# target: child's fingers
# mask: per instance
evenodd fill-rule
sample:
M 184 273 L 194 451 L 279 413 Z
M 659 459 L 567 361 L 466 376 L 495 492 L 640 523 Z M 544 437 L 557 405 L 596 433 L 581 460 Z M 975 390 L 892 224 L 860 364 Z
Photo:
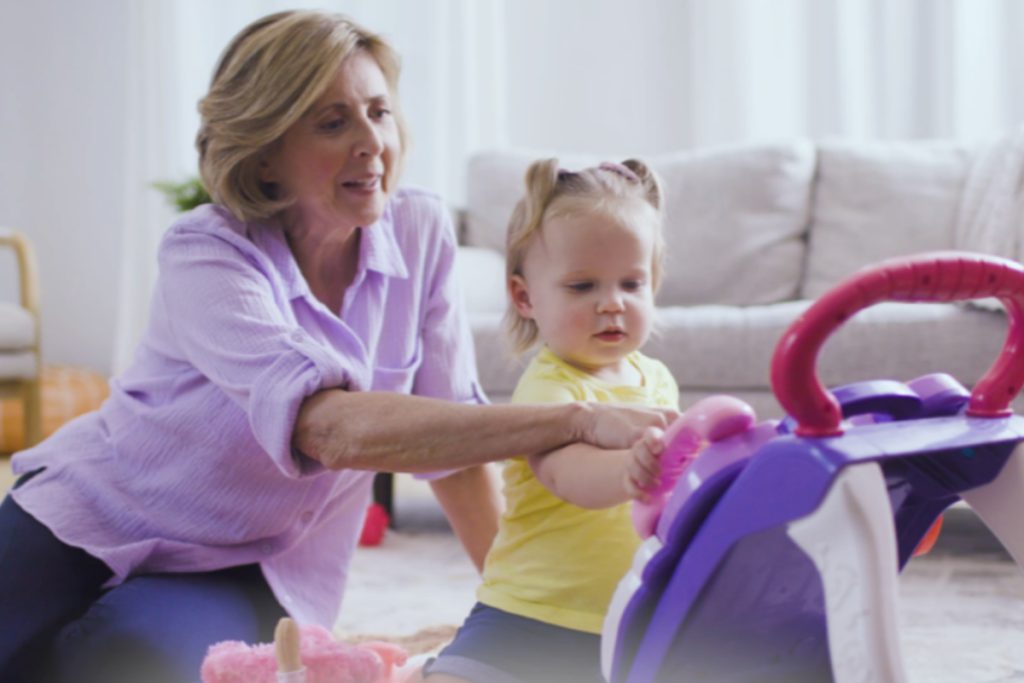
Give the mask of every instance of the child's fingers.
M 660 470 L 657 460 L 644 451 L 634 451 L 633 456 L 627 466 L 627 476 L 631 483 L 637 488 L 647 491 L 655 488 L 660 479 Z
M 663 433 L 654 427 L 645 432 L 643 436 L 634 446 L 631 450 L 631 461 L 644 470 L 648 477 L 659 478 L 661 471 L 660 457 L 664 450 L 664 444 L 662 439 Z
M 627 474 L 624 478 L 624 487 L 627 497 L 632 500 L 643 503 L 647 503 L 651 501 L 651 496 L 645 488 L 634 481 L 632 477 Z

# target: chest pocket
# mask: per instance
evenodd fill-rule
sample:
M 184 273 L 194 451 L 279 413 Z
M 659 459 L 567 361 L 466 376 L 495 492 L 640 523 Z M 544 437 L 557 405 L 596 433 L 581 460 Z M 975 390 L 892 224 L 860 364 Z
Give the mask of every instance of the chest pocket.
M 411 393 L 416 374 L 422 362 L 422 343 L 417 338 L 411 358 L 393 365 L 386 358 L 374 368 L 372 389 L 376 391 L 386 391 L 400 393 Z

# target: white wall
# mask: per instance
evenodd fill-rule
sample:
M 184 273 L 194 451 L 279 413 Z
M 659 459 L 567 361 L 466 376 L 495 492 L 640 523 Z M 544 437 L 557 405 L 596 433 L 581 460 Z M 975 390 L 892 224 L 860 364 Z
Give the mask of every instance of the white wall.
M 950 0 L 940 3 L 833 0 L 400 0 L 322 0 L 318 4 L 348 13 L 393 40 L 405 57 L 403 97 L 415 138 L 406 178 L 459 201 L 464 155 L 479 147 L 498 145 L 614 155 L 643 155 L 755 137 L 813 136 L 898 137 L 946 136 L 995 132 L 1024 118 L 1024 41 L 1024 3 L 1013 0 Z M 127 348 L 123 310 L 144 314 L 155 240 L 171 218 L 148 183 L 194 172 L 194 106 L 224 42 L 249 20 L 287 5 L 287 0 L 0 0 L 0 225 L 23 229 L 37 245 L 42 284 L 44 360 L 111 371 L 117 338 Z M 138 57 L 140 45 L 177 47 L 179 55 L 154 67 Z M 11 261 L 0 256 L 0 297 L 12 296 Z M 172 140 L 170 147 L 139 154 L 140 140 Z M 435 51 L 438 45 L 463 45 L 468 53 Z M 137 81 L 152 72 L 165 74 L 155 80 Z
M 0 99 L 0 225 L 23 230 L 35 244 L 41 277 L 44 356 L 48 361 L 81 365 L 105 372 L 109 367 L 115 313 L 122 206 L 125 79 L 123 70 L 128 0 L 105 0 L 101 2 L 26 2 L 3 0 L 0 15 L 0 84 L 5 84 Z M 13 277 L 2 277 L 0 284 L 11 297 Z M 14 261 L 3 260 L 0 265 L 9 276 Z
M 507 5 L 508 136 L 511 146 L 623 155 L 646 155 L 689 146 L 685 91 L 687 68 L 679 63 L 678 28 L 686 13 L 683 3 L 642 0 L 625 5 L 619 0 L 589 0 L 586 13 L 577 4 L 542 0 L 516 0 Z

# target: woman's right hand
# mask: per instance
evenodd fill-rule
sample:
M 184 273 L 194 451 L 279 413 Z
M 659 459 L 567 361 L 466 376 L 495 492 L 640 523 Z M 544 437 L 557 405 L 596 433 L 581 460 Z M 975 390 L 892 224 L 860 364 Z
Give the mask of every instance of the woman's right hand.
M 680 412 L 674 409 L 600 403 L 581 403 L 582 410 L 577 413 L 577 427 L 574 431 L 578 438 L 576 439 L 604 449 L 628 449 L 641 439 L 648 428 L 653 427 L 664 430 L 679 416 Z

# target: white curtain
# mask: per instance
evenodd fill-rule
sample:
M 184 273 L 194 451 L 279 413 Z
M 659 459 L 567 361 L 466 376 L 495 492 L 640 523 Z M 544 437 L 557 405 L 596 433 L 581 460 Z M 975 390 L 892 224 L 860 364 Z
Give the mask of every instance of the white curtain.
M 435 190 L 455 205 L 463 200 L 465 158 L 480 148 L 512 146 L 551 151 L 640 155 L 747 140 L 798 136 L 870 139 L 990 137 L 1024 118 L 1024 3 L 1017 0 L 631 0 L 335 0 L 321 3 L 383 34 L 403 55 L 402 100 L 414 138 L 405 180 Z M 173 216 L 148 185 L 158 179 L 179 180 L 196 173 L 192 142 L 198 123 L 195 110 L 218 55 L 232 35 L 256 17 L 292 6 L 275 0 L 150 0 L 130 3 L 130 39 L 123 225 L 114 368 L 123 368 L 143 326 L 155 269 L 155 244 Z

